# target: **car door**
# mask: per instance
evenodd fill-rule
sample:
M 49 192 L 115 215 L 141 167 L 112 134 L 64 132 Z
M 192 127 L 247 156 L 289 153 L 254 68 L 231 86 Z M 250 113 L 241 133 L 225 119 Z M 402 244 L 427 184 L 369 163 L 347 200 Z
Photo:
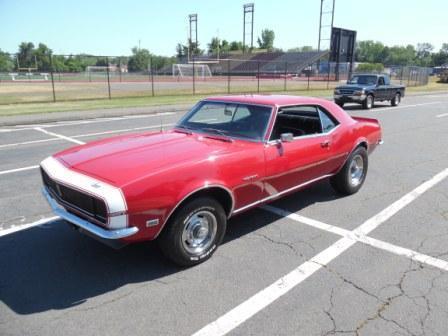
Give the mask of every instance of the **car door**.
M 332 126 L 328 126 L 323 130 L 320 113 L 324 113 L 319 106 L 295 106 L 279 110 L 270 139 L 265 148 L 266 176 L 264 182 L 264 196 L 269 197 L 280 193 L 284 193 L 329 175 L 340 166 L 343 158 L 335 159 L 335 154 L 333 150 L 333 142 L 339 123 L 331 116 L 326 115 L 331 122 Z M 293 137 L 289 141 L 281 140 L 281 135 L 292 133 Z M 306 126 L 306 120 L 317 122 L 313 127 L 310 123 Z M 303 117 L 311 117 L 309 120 Z M 300 129 L 302 124 L 304 129 Z
M 377 85 L 376 90 L 375 98 L 378 100 L 383 100 L 387 98 L 387 88 L 385 84 L 384 78 L 383 76 L 379 76 Z

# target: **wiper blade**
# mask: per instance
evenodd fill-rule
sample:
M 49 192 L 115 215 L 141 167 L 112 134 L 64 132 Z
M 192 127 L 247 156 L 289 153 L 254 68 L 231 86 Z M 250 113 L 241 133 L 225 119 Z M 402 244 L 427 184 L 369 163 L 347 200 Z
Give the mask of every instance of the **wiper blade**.
M 202 128 L 202 130 L 207 131 L 211 131 L 211 132 L 219 134 L 227 137 L 229 136 L 226 131 L 220 130 L 221 129 L 209 128 Z
M 228 141 L 233 142 L 233 139 L 228 135 L 226 131 L 218 129 L 212 128 L 202 128 L 200 129 L 207 132 L 208 131 L 209 131 L 219 135 L 224 136 L 227 140 Z
M 182 132 L 185 133 L 186 133 L 190 135 L 192 134 L 192 132 L 194 129 L 184 125 L 177 125 L 174 127 L 179 129 L 181 130 L 177 130 Z

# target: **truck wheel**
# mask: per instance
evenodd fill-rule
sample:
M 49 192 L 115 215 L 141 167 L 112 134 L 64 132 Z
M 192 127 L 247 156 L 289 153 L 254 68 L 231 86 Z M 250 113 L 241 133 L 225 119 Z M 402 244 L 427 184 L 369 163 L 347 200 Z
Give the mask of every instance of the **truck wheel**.
M 374 99 L 373 95 L 369 94 L 363 102 L 363 108 L 365 109 L 369 109 L 373 108 L 374 104 Z
M 360 146 L 353 151 L 344 165 L 340 171 L 329 180 L 333 188 L 338 192 L 345 195 L 350 195 L 356 193 L 361 187 L 364 183 L 368 168 L 368 157 L 366 149 L 364 147 Z
M 391 105 L 393 106 L 397 106 L 399 105 L 401 101 L 401 97 L 400 93 L 396 93 L 394 97 L 391 101 Z
M 344 102 L 337 100 L 335 100 L 335 102 L 339 107 L 343 108 L 344 104 Z
M 179 266 L 193 266 L 209 259 L 216 250 L 223 238 L 226 230 L 226 215 L 224 209 L 215 199 L 206 197 L 201 197 L 189 201 L 179 209 L 178 209 L 162 232 L 158 239 L 159 246 L 165 256 Z

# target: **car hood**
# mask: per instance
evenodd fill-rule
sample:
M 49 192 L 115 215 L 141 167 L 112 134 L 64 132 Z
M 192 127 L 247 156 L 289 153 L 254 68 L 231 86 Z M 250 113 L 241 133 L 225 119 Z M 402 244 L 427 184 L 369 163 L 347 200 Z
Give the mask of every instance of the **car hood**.
M 220 154 L 235 150 L 243 149 L 245 141 L 238 141 L 230 142 L 218 137 L 181 133 L 173 131 L 168 132 L 135 134 L 116 137 L 98 141 L 68 149 L 54 156 L 70 168 L 121 187 L 141 178 L 183 165 L 187 166 L 192 163 L 196 164 L 202 160 L 206 160 Z
M 355 91 L 356 90 L 360 90 L 364 89 L 364 90 L 368 89 L 373 88 L 376 86 L 374 85 L 370 85 L 352 84 L 347 84 L 345 85 L 344 85 L 336 87 L 336 89 L 340 90 L 343 89 L 347 90 L 351 90 Z

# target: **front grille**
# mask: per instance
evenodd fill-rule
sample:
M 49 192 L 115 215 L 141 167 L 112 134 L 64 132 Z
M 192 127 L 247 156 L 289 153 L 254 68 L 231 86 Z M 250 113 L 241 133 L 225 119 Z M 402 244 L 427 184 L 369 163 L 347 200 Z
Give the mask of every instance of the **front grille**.
M 95 219 L 103 224 L 107 224 L 107 209 L 103 200 L 97 198 L 61 184 L 51 179 L 45 171 L 41 168 L 41 173 L 44 185 L 48 188 L 53 197 L 55 197 L 63 206 L 68 207 L 67 211 L 76 210 L 89 217 Z
M 340 93 L 345 95 L 349 95 L 353 94 L 354 90 L 350 89 L 342 89 L 341 88 Z

